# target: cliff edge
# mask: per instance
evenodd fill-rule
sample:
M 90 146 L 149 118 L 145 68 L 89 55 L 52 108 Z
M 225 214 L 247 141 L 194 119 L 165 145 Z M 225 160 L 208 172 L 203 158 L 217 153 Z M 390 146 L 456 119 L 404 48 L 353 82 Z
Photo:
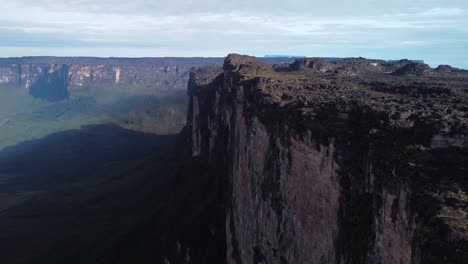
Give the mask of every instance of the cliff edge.
M 189 112 L 185 133 L 192 157 L 206 165 L 206 173 L 215 183 L 210 191 L 217 194 L 219 215 L 225 215 L 216 228 L 224 231 L 227 263 L 465 263 L 468 258 L 467 180 L 468 170 L 468 73 L 461 70 L 432 69 L 427 65 L 406 61 L 390 62 L 358 58 L 331 62 L 318 59 L 301 59 L 289 65 L 268 65 L 252 57 L 230 54 L 222 67 L 197 68 L 191 72 L 189 83 Z

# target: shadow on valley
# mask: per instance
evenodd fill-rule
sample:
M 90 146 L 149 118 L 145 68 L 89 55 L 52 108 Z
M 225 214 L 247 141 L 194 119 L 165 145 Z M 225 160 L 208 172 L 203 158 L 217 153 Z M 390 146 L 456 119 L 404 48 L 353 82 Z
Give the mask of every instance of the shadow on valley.
M 186 92 L 173 91 L 163 94 L 125 91 L 126 93 L 117 89 L 102 89 L 105 91 L 87 90 L 71 93 L 69 99 L 57 101 L 48 101 L 32 97 L 24 91 L 0 85 L 0 149 L 17 144 L 21 142 L 43 138 L 49 134 L 76 129 L 86 125 L 109 124 L 114 124 L 123 128 L 147 133 L 160 134 L 174 134 L 179 132 L 185 124 L 186 116 Z
M 5 149 L 0 152 L 0 172 L 3 182 L 0 186 L 0 190 L 16 190 L 20 189 L 39 190 L 45 185 L 50 188 L 51 186 L 72 185 L 76 182 L 80 183 L 86 180 L 96 180 L 103 177 L 94 174 L 111 170 L 115 168 L 120 168 L 132 160 L 137 161 L 149 156 L 160 148 L 174 140 L 175 136 L 171 135 L 160 136 L 127 130 L 114 125 L 95 125 L 85 126 L 81 129 L 71 130 L 55 133 L 38 140 L 27 141 Z
M 205 191 L 213 184 L 209 178 L 196 175 L 203 169 L 187 156 L 178 135 L 159 136 L 129 130 L 113 125 L 98 125 L 52 134 L 41 139 L 21 143 L 0 152 L 0 231 L 1 263 L 164 263 L 164 259 L 173 253 L 180 255 L 181 245 L 197 242 L 199 246 L 217 242 L 203 233 L 211 223 L 213 202 L 211 194 Z M 222 258 L 221 252 L 209 254 L 211 259 Z M 207 260 L 207 256 L 199 256 L 195 253 L 192 258 Z M 202 252 L 195 247 L 194 252 Z

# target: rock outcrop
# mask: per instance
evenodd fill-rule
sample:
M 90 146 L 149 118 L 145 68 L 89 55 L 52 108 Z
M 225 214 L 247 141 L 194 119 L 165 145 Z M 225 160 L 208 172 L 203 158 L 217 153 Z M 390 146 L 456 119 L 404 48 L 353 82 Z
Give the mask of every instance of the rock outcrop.
M 440 65 L 434 70 L 437 72 L 443 73 L 454 72 L 466 72 L 466 70 L 464 70 L 450 66 L 451 65 Z
M 464 263 L 468 260 L 467 178 L 468 170 L 468 96 L 466 89 L 468 74 L 435 71 L 409 61 L 388 62 L 359 59 L 330 62 L 319 60 L 299 60 L 289 66 L 272 67 L 252 57 L 232 54 L 226 58 L 224 66 L 192 70 L 189 83 L 189 106 L 188 121 L 184 132 L 191 147 L 192 158 L 204 165 L 204 178 L 211 177 L 213 184 L 210 190 L 218 200 L 215 215 L 224 215 L 220 221 L 206 230 L 224 230 L 225 234 L 218 250 L 226 250 L 226 262 L 230 264 L 265 263 L 297 264 L 308 263 Z M 424 77 L 429 71 L 431 78 Z
M 396 70 L 393 74 L 395 75 L 404 76 L 408 75 L 425 76 L 431 72 L 432 70 L 427 64 L 415 63 L 409 63 L 403 67 Z

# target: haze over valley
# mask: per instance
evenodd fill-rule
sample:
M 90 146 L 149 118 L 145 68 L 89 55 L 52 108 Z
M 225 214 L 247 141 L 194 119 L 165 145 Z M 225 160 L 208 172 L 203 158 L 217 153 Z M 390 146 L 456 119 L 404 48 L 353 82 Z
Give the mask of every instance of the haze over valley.
M 46 0 L 0 1 L 2 12 L 0 19 L 0 264 L 401 264 L 468 264 L 468 2 L 455 0 L 372 1 L 245 0 L 221 2 L 210 0 L 156 2 L 152 1 L 76 0 L 61 2 Z

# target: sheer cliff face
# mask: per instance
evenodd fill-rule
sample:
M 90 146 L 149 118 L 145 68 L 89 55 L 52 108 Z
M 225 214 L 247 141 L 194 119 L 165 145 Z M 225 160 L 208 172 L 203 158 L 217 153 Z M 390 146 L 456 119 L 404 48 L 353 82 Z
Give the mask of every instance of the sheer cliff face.
M 468 163 L 467 116 L 468 103 L 466 89 L 468 75 L 461 71 L 440 73 L 424 67 L 424 75 L 398 69 L 412 64 L 404 61 L 389 64 L 381 61 L 351 60 L 331 63 L 319 60 L 299 61 L 288 67 L 271 67 L 251 57 L 230 54 L 223 66 L 193 70 L 189 83 L 189 109 L 187 129 L 190 136 L 192 156 L 205 161 L 213 178 L 222 183 L 218 188 L 223 192 L 225 222 L 220 224 L 224 228 L 228 263 L 462 263 L 467 257 L 467 183 L 465 178 Z
M 37 65 L 27 64 L 23 65 L 17 64 L 10 64 L 4 65 L 0 64 L 0 85 L 4 85 L 9 86 L 29 89 L 31 96 L 42 98 L 52 101 L 56 101 L 68 98 L 69 74 L 69 69 L 68 65 L 58 65 L 54 64 L 46 65 Z
M 21 76 L 25 76 L 19 79 L 18 84 L 22 85 L 23 80 L 25 87 L 29 88 L 30 94 L 37 98 L 42 98 L 51 101 L 56 101 L 68 98 L 69 94 L 68 90 L 69 80 L 69 67 L 66 65 L 55 65 L 45 65 L 41 67 L 37 67 L 30 65 L 21 66 Z
M 205 59 L 201 58 L 185 59 L 105 59 L 79 58 L 39 58 L 5 59 L 0 60 L 0 84 L 29 89 L 32 95 L 50 100 L 58 100 L 67 98 L 69 91 L 92 87 L 111 87 L 115 86 L 145 88 L 164 90 L 181 90 L 186 89 L 190 68 L 196 66 L 201 66 L 214 63 L 221 63 L 220 59 Z

